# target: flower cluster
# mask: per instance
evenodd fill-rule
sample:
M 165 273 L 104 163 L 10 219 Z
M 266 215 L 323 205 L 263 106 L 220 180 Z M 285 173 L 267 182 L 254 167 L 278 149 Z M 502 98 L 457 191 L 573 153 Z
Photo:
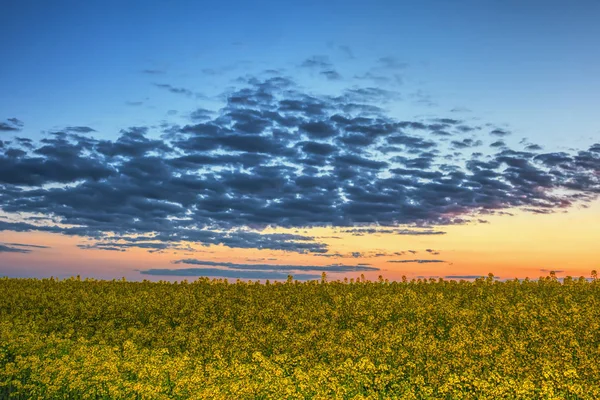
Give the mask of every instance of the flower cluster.
M 600 302 L 600 285 L 595 274 L 592 279 L 566 277 L 562 282 L 553 275 L 535 280 L 498 281 L 491 276 L 470 281 L 439 280 L 369 281 L 294 281 L 265 283 L 201 279 L 191 283 L 105 281 L 72 279 L 0 279 L 0 398 L 19 399 L 55 398 L 66 399 L 378 399 L 533 399 L 600 399 L 600 320 L 597 313 Z

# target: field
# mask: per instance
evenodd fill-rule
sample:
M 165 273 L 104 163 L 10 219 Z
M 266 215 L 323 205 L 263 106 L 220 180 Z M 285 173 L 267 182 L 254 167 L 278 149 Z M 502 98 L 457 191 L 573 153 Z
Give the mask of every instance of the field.
M 322 399 L 338 398 L 375 399 L 393 398 L 408 399 L 600 399 L 600 284 L 593 272 L 593 279 L 567 277 L 562 283 L 553 275 L 533 280 L 499 282 L 491 276 L 473 281 L 418 280 L 397 282 L 356 280 L 344 282 L 334 281 L 255 283 L 201 279 L 188 283 L 37 279 L 0 279 L 0 398 L 103 399 Z

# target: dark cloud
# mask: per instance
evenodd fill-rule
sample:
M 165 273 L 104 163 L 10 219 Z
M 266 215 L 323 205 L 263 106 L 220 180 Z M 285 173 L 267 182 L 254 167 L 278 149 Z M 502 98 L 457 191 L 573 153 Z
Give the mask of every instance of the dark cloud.
M 478 128 L 458 119 L 441 117 L 424 120 L 401 120 L 388 115 L 384 106 L 398 94 L 377 87 L 352 87 L 334 95 L 317 95 L 301 89 L 294 81 L 275 72 L 265 78 L 245 77 L 223 95 L 223 106 L 213 113 L 201 108 L 188 114 L 192 122 L 182 127 L 168 122 L 157 128 L 135 127 L 123 129 L 115 140 L 95 140 L 86 127 L 72 126 L 35 142 L 31 140 L 3 142 L 0 151 L 0 209 L 17 222 L 0 221 L 0 230 L 55 232 L 95 239 L 82 247 L 121 250 L 136 247 L 156 251 L 176 248 L 183 242 L 328 255 L 328 247 L 312 236 L 264 233 L 266 227 L 303 228 L 322 226 L 340 227 L 353 234 L 444 235 L 436 226 L 467 223 L 483 215 L 502 215 L 515 207 L 535 213 L 561 211 L 574 204 L 592 201 L 600 194 L 600 144 L 567 153 L 547 153 L 513 150 L 506 145 L 493 149 L 498 152 L 465 159 L 460 149 L 491 142 L 490 138 L 447 140 L 440 132 L 453 136 Z M 40 220 L 23 220 L 19 215 L 37 214 Z
M 334 253 L 316 254 L 314 256 L 330 258 L 343 258 L 347 257 L 347 256 L 338 252 Z
M 342 111 L 346 112 L 350 112 L 353 110 L 346 107 L 355 103 L 372 102 L 378 102 L 385 103 L 394 100 L 399 100 L 401 95 L 397 92 L 376 87 L 363 87 L 361 88 L 357 88 L 347 89 L 344 93 L 344 95 L 337 98 L 336 100 L 341 101 Z
M 424 230 L 402 229 L 397 229 L 363 228 L 354 228 L 352 229 L 346 229 L 341 231 L 344 233 L 350 233 L 354 235 L 358 236 L 366 234 L 376 234 L 381 233 L 385 234 L 408 235 L 442 235 L 447 232 L 432 230 Z
M 165 74 L 165 72 L 164 70 L 156 69 L 145 69 L 141 71 L 143 74 L 152 75 L 160 75 Z
M 194 94 L 191 90 L 184 88 L 180 87 L 176 87 L 169 84 L 165 84 L 155 83 L 154 86 L 168 91 L 175 94 L 181 94 L 189 97 L 193 95 Z
M 446 125 L 456 125 L 462 123 L 462 122 L 463 121 L 452 118 L 436 118 L 432 121 Z
M 342 78 L 341 74 L 334 70 L 326 70 L 319 73 L 329 80 L 341 80 Z
M 338 135 L 338 130 L 331 124 L 327 122 L 323 121 L 312 121 L 300 124 L 299 129 L 311 138 L 318 139 L 324 139 L 332 137 Z
M 20 120 L 16 118 L 9 118 L 4 122 L 0 122 L 0 132 L 14 132 L 21 131 L 24 125 L 24 123 Z
M 545 269 L 540 269 L 540 272 L 551 273 L 549 272 L 559 273 L 563 273 L 566 271 L 564 270 Z
M 96 249 L 118 251 L 124 251 L 129 248 L 136 248 L 147 249 L 153 251 L 158 250 L 162 250 L 170 248 L 177 248 L 170 243 L 156 242 L 142 242 L 122 243 L 112 242 L 108 242 L 102 242 L 91 244 L 81 244 L 76 246 L 82 249 Z
M 532 151 L 541 151 L 543 149 L 540 145 L 534 144 L 530 144 L 525 147 L 525 150 Z
M 464 107 L 455 107 L 451 109 L 450 112 L 457 113 L 467 113 L 473 111 L 468 108 Z
M 466 138 L 459 141 L 452 141 L 451 144 L 455 149 L 462 149 L 480 146 L 484 143 L 480 140 L 477 140 L 469 138 Z
M 307 271 L 330 272 L 349 272 L 372 271 L 378 271 L 379 268 L 362 265 L 353 265 L 333 264 L 325 266 L 305 265 L 287 265 L 265 264 L 243 264 L 227 262 L 220 262 L 191 259 L 183 259 L 173 262 L 176 264 L 203 265 L 203 266 L 222 267 L 231 269 L 242 270 L 280 271 Z
M 108 157 L 141 157 L 151 152 L 162 154 L 170 151 L 170 147 L 160 140 L 152 140 L 147 138 L 148 127 L 132 127 L 121 131 L 121 136 L 115 141 L 111 141 L 105 140 L 101 141 L 96 144 L 96 150 L 101 154 Z
M 81 133 L 85 134 L 87 133 L 96 132 L 96 130 L 87 126 L 69 126 L 64 129 L 65 132 L 76 133 Z
M 129 248 L 142 248 L 154 250 L 173 249 L 182 249 L 177 243 L 183 241 L 198 242 L 206 246 L 211 245 L 222 245 L 233 248 L 246 248 L 263 249 L 302 253 L 323 253 L 327 251 L 327 245 L 316 241 L 314 237 L 290 234 L 266 234 L 249 231 L 219 231 L 188 229 L 171 229 L 170 232 L 152 236 L 144 236 L 135 238 L 123 237 L 116 238 L 126 243 L 119 243 L 113 240 L 97 242 L 91 245 L 80 245 L 79 248 L 88 249 L 93 248 L 107 250 L 119 249 L 123 251 Z
M 89 156 L 85 154 L 85 144 L 79 143 L 73 144 L 63 140 L 47 140 L 46 144 L 36 149 L 33 156 L 20 152 L 16 156 L 13 149 L 6 149 L 0 157 L 0 184 L 6 184 L 32 186 L 39 186 L 49 183 L 71 183 L 83 179 L 94 181 L 106 178 L 114 173 L 113 168 L 96 155 Z
M 215 114 L 211 111 L 203 108 L 199 108 L 190 113 L 190 119 L 194 121 L 203 121 L 211 119 L 212 115 Z
M 25 253 L 23 254 L 29 253 L 32 251 L 28 249 L 16 248 L 18 247 L 12 247 L 2 244 L 0 244 L 0 253 L 4 253 L 2 252 L 9 253 Z
M 355 75 L 354 78 L 359 80 L 363 80 L 370 81 L 375 84 L 380 85 L 385 85 L 394 83 L 397 84 L 402 84 L 403 80 L 402 76 L 398 74 L 388 75 L 383 75 L 371 72 L 367 72 L 361 75 Z
M 486 276 L 480 275 L 447 275 L 449 276 L 444 276 L 445 279 L 462 279 L 466 280 L 475 279 L 481 278 Z
M 442 263 L 446 263 L 446 261 L 445 260 L 431 259 L 415 259 L 411 260 L 391 260 L 387 262 L 394 263 Z
M 140 273 L 146 275 L 160 276 L 199 277 L 215 277 L 239 279 L 266 280 L 266 279 L 275 280 L 286 280 L 289 274 L 287 273 L 278 272 L 243 270 L 236 270 L 212 268 L 187 268 L 185 269 L 155 269 L 141 270 Z M 293 275 L 293 278 L 299 280 L 311 280 L 320 279 L 322 275 L 301 273 Z
M 50 248 L 49 246 L 37 245 L 30 244 L 14 243 L 4 243 L 4 245 L 11 246 L 24 247 L 29 248 L 46 249 Z
M 510 132 L 506 130 L 497 128 L 497 129 L 492 130 L 490 133 L 492 135 L 499 136 L 501 137 L 506 136 L 510 134 Z

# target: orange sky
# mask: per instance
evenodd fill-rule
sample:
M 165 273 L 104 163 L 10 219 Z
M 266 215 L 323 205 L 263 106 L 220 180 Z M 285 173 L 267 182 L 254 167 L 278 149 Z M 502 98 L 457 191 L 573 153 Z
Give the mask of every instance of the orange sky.
M 486 218 L 490 223 L 436 227 L 448 233 L 444 235 L 407 235 L 377 234 L 356 236 L 331 228 L 318 228 L 306 230 L 308 234 L 329 245 L 329 253 L 340 253 L 347 256 L 340 259 L 272 250 L 234 249 L 221 246 L 206 247 L 196 244 L 190 244 L 198 250 L 194 253 L 170 250 L 160 253 L 150 253 L 143 249 L 131 249 L 125 252 L 80 249 L 75 246 L 86 242 L 83 238 L 36 232 L 27 233 L 0 232 L 0 243 L 22 243 L 49 246 L 49 249 L 34 249 L 28 254 L 0 253 L 0 275 L 45 277 L 50 276 L 66 277 L 76 275 L 104 278 L 118 278 L 125 275 L 128 279 L 169 279 L 165 277 L 151 277 L 139 274 L 138 269 L 193 267 L 181 264 L 175 265 L 171 262 L 183 258 L 241 263 L 320 265 L 339 263 L 353 265 L 364 263 L 380 268 L 380 272 L 368 272 L 364 275 L 373 280 L 380 274 L 392 280 L 407 276 L 486 275 L 489 271 L 502 278 L 526 277 L 535 278 L 548 273 L 542 269 L 563 271 L 557 275 L 588 276 L 591 270 L 600 268 L 600 201 L 596 201 L 587 208 L 580 207 L 549 215 L 533 214 L 516 211 L 514 216 L 497 216 Z M 445 263 L 390 263 L 389 260 L 406 260 L 410 259 L 442 259 Z M 418 251 L 413 255 L 375 257 L 375 253 L 390 253 L 408 250 Z M 355 277 L 361 273 L 330 274 L 334 278 L 346 276 Z M 348 256 L 352 252 L 361 252 L 364 256 L 356 258 Z M 267 231 L 294 233 L 295 230 L 276 229 Z M 431 255 L 425 249 L 437 250 L 440 255 Z M 274 257 L 277 260 L 260 260 Z

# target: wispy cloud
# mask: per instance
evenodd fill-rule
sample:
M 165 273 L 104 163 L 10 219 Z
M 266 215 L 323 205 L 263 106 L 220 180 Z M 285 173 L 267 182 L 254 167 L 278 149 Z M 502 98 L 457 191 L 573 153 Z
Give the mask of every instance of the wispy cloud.
M 391 56 L 387 56 L 379 59 L 378 62 L 381 67 L 389 69 L 403 69 L 408 68 L 409 64 Z
M 600 144 L 567 152 L 548 152 L 514 149 L 507 144 L 492 148 L 488 145 L 509 133 L 493 125 L 437 116 L 403 119 L 386 112 L 386 103 L 399 100 L 398 93 L 377 87 L 354 86 L 321 96 L 303 88 L 294 79 L 275 70 L 267 75 L 243 76 L 223 94 L 223 104 L 214 112 L 178 110 L 180 115 L 190 115 L 190 124 L 165 123 L 162 128 L 146 126 L 123 127 L 117 139 L 95 139 L 92 128 L 73 124 L 38 141 L 26 140 L 0 143 L 0 208 L 11 215 L 38 214 L 40 221 L 0 222 L 0 230 L 52 232 L 94 238 L 89 247 L 110 250 L 138 247 L 161 250 L 148 242 L 177 244 L 183 242 L 328 255 L 328 245 L 307 235 L 269 234 L 263 230 L 268 227 L 300 228 L 333 226 L 348 234 L 445 235 L 440 227 L 477 221 L 483 215 L 504 215 L 515 209 L 538 213 L 550 213 L 595 200 L 600 192 Z M 318 72 L 333 69 L 328 59 L 313 57 L 302 63 Z M 156 87 L 189 97 L 191 90 L 158 83 Z M 466 140 L 464 134 L 478 129 L 487 125 L 491 132 Z M 473 149 L 481 140 L 486 157 L 474 155 Z M 13 118 L 4 123 L 12 131 L 23 124 Z
M 322 71 L 321 74 L 329 80 L 341 80 L 342 78 L 341 74 L 334 70 L 325 70 L 327 71 Z
M 14 243 L 4 243 L 4 245 L 10 246 L 25 247 L 29 248 L 46 249 L 50 248 L 49 246 L 37 245 L 30 244 Z
M 329 57 L 321 55 L 316 55 L 309 58 L 302 62 L 301 67 L 306 68 L 329 69 L 333 66 L 329 59 Z
M 283 280 L 288 278 L 289 273 L 263 271 L 243 270 L 233 270 L 213 268 L 188 268 L 184 269 L 155 269 L 141 270 L 140 273 L 146 275 L 181 277 L 218 277 L 240 279 L 264 279 Z M 301 273 L 292 275 L 294 278 L 300 280 L 310 280 L 319 279 L 321 276 L 317 274 L 310 274 Z
M 159 83 L 155 83 L 154 86 L 168 91 L 175 94 L 179 94 L 191 97 L 194 93 L 190 90 L 186 88 L 178 87 L 173 86 L 169 84 Z
M 443 231 L 432 230 L 428 229 L 427 230 L 405 229 L 376 228 L 353 228 L 340 231 L 346 233 L 351 233 L 352 235 L 359 236 L 367 234 L 371 235 L 374 234 L 384 234 L 407 235 L 443 235 L 447 233 Z
M 19 248 L 15 247 L 11 247 L 3 244 L 0 244 L 0 253 L 4 252 L 7 253 L 30 253 L 31 251 L 32 250 Z
M 173 262 L 176 264 L 185 264 L 209 266 L 224 267 L 232 269 L 251 270 L 276 271 L 308 271 L 331 272 L 347 272 L 370 271 L 378 271 L 379 268 L 364 265 L 354 265 L 332 264 L 324 266 L 310 265 L 289 265 L 267 264 L 252 264 L 210 261 L 193 259 L 183 259 Z
M 20 120 L 16 118 L 8 118 L 4 122 L 0 122 L 0 132 L 16 132 L 21 131 L 24 125 L 24 123 Z
M 483 275 L 448 275 L 443 277 L 446 279 L 462 279 L 466 280 L 475 279 L 483 277 L 486 277 Z

